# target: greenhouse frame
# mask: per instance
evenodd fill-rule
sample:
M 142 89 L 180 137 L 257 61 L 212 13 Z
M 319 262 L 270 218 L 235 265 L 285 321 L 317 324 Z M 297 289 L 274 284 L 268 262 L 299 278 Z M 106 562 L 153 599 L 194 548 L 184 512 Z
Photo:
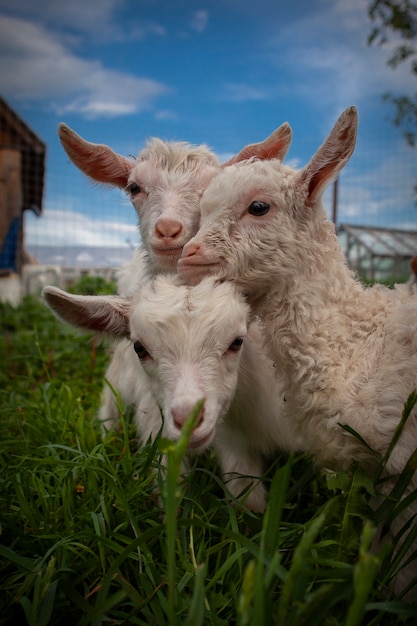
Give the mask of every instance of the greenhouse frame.
M 373 281 L 400 281 L 407 280 L 411 274 L 410 263 L 413 257 L 417 255 L 417 231 L 410 231 L 388 228 L 342 224 L 338 229 L 338 234 L 349 265 L 362 279 Z

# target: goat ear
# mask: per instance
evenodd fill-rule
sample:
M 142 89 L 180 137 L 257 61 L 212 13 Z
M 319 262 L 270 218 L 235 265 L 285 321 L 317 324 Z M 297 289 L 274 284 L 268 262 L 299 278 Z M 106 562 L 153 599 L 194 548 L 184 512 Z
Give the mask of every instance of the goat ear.
M 73 163 L 84 173 L 95 181 L 110 184 L 122 188 L 126 187 L 130 171 L 134 167 L 134 163 L 129 159 L 114 152 L 107 146 L 88 142 L 81 137 L 65 124 L 61 123 L 58 128 L 58 133 L 62 146 Z
M 235 163 L 255 157 L 261 160 L 279 159 L 283 161 L 290 146 L 292 138 L 292 129 L 286 121 L 268 137 L 263 141 L 255 144 L 251 144 L 242 149 L 237 155 L 222 165 L 222 167 L 226 167 Z
M 355 147 L 358 123 L 357 109 L 353 106 L 344 111 L 338 119 L 328 137 L 309 162 L 299 173 L 298 180 L 300 186 L 307 187 L 307 204 L 312 205 L 320 199 L 325 189 L 332 180 L 334 180 L 349 160 L 353 152 Z
M 85 296 L 70 294 L 53 286 L 47 286 L 42 291 L 42 295 L 47 305 L 63 320 L 73 326 L 86 330 L 104 333 L 119 337 L 125 337 L 130 335 L 129 316 L 130 299 L 117 296 Z

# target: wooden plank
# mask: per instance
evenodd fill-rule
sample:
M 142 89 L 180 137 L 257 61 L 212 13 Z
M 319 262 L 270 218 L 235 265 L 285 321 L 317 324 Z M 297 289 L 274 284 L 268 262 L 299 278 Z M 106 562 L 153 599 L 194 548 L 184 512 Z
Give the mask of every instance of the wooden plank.
M 23 195 L 21 181 L 22 177 L 21 160 L 21 155 L 18 150 L 4 149 L 0 149 L 0 248 L 1 250 L 7 234 L 13 222 L 17 217 L 20 221 L 20 231 L 16 243 L 16 247 L 17 271 L 19 272 L 21 267 L 22 215 L 22 201 Z

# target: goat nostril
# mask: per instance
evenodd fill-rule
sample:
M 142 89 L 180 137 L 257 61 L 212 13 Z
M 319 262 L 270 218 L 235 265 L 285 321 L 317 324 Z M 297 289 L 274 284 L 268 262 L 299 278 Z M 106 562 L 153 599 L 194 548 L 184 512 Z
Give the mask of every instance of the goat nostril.
M 196 427 L 201 425 L 204 420 L 204 416 L 205 410 L 204 412 L 204 407 L 203 407 L 200 412 L 197 419 Z
M 188 242 L 184 247 L 183 249 L 182 258 L 190 257 L 198 254 L 198 253 L 200 249 L 200 245 L 197 243 L 192 242 Z
M 183 410 L 175 408 L 171 408 L 171 414 L 174 425 L 178 430 L 181 430 L 184 424 L 188 418 L 190 413 L 188 410 Z M 203 406 L 198 416 L 197 422 L 194 428 L 196 428 L 201 425 L 204 420 L 205 411 Z
M 156 235 L 160 238 L 176 238 L 181 233 L 182 229 L 182 225 L 179 221 L 165 218 L 158 220 L 155 226 L 155 231 Z
M 175 427 L 179 430 L 181 430 L 188 416 L 187 412 L 178 408 L 173 408 L 171 411 L 172 419 Z

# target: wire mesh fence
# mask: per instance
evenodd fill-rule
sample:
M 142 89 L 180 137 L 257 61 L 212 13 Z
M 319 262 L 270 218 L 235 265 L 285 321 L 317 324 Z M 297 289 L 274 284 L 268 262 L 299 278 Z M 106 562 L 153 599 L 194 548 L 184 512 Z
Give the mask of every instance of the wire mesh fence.
M 59 143 L 58 136 L 46 145 L 0 98 L 0 272 L 3 277 L 19 274 L 23 291 L 35 292 L 48 279 L 64 286 L 76 276 L 94 273 L 113 278 L 115 270 L 129 260 L 135 247 L 140 244 L 138 217 L 124 190 L 94 185 L 70 161 Z M 388 140 L 389 124 L 379 136 L 361 130 L 354 156 L 337 181 L 325 193 L 324 202 L 330 219 L 336 222 L 349 263 L 363 276 L 376 279 L 403 274 L 416 252 L 417 212 L 415 189 L 417 174 L 415 152 L 398 136 L 397 141 Z M 347 227 L 369 227 L 409 233 L 411 242 L 406 252 L 392 238 L 390 253 L 379 262 L 378 250 L 374 249 L 368 236 L 365 246 L 346 238 Z M 224 161 L 243 147 L 231 130 L 206 127 L 206 142 Z M 112 149 L 126 155 L 137 155 L 147 142 L 146 129 L 137 128 L 136 139 L 132 135 L 128 122 L 119 122 L 118 144 Z M 294 123 L 294 141 L 287 158 L 287 163 L 300 169 L 318 147 L 312 137 L 298 134 Z M 190 130 L 185 124 L 183 139 L 187 139 Z

